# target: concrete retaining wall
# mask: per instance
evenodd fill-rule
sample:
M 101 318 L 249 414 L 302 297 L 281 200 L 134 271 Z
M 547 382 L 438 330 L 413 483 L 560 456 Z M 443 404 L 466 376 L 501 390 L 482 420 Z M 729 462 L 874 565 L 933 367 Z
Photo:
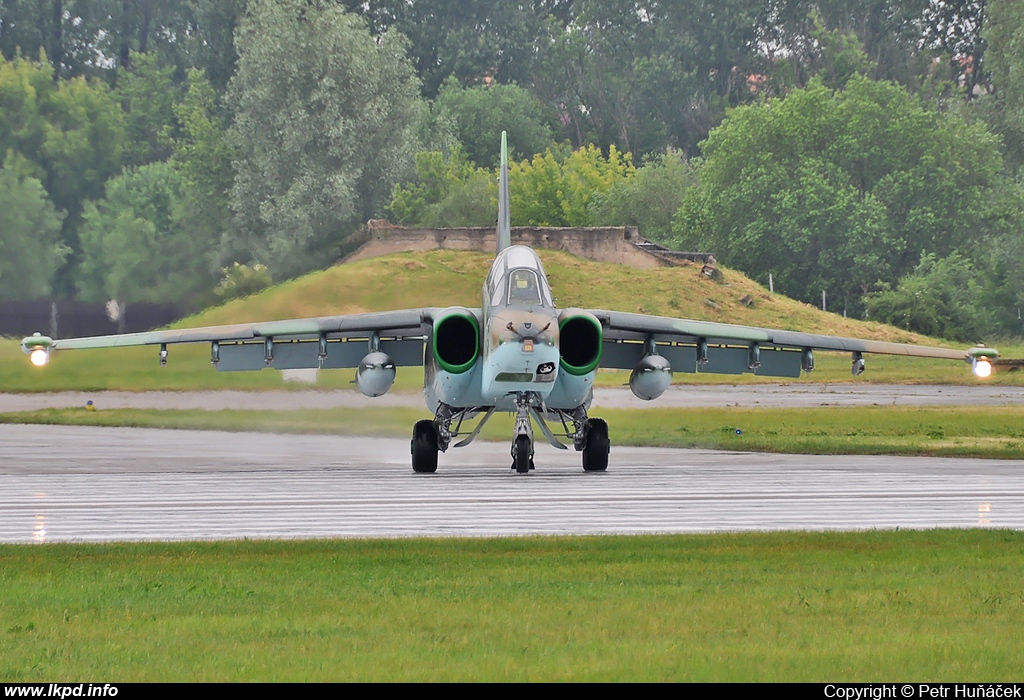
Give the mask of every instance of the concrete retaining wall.
M 590 260 L 623 264 L 642 269 L 673 265 L 673 263 L 638 248 L 636 244 L 643 241 L 636 227 L 584 227 L 566 228 L 544 227 L 512 227 L 512 243 L 526 245 L 533 248 L 560 250 Z M 345 261 L 360 260 L 399 252 L 441 249 L 466 250 L 493 253 L 496 247 L 496 231 L 490 227 L 476 227 L 441 229 L 409 228 L 386 226 L 377 226 L 360 233 L 367 241 Z

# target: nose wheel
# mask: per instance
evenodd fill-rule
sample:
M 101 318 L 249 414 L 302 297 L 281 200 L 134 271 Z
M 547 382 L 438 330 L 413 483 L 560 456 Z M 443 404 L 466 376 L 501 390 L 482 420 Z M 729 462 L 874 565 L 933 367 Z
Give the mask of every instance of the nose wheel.
M 528 473 L 532 469 L 534 469 L 532 442 L 529 435 L 519 435 L 514 439 L 512 449 L 513 463 L 512 467 L 520 474 Z
M 516 403 L 517 413 L 511 452 L 513 460 L 512 468 L 522 475 L 534 469 L 533 456 L 534 448 L 533 432 L 530 420 L 530 408 L 533 397 L 527 392 L 516 394 Z

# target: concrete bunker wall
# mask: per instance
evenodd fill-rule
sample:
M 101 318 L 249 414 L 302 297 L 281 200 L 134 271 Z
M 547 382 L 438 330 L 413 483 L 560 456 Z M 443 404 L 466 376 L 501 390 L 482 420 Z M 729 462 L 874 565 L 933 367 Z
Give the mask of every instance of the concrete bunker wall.
M 623 264 L 640 269 L 649 269 L 673 264 L 636 247 L 643 241 L 635 227 L 512 227 L 512 243 L 526 245 L 536 249 L 560 250 L 590 260 Z M 399 252 L 441 249 L 466 250 L 493 253 L 496 247 L 496 231 L 490 227 L 445 228 L 441 229 L 408 228 L 388 226 L 374 227 L 362 233 L 366 242 L 345 260 L 352 261 L 381 256 Z

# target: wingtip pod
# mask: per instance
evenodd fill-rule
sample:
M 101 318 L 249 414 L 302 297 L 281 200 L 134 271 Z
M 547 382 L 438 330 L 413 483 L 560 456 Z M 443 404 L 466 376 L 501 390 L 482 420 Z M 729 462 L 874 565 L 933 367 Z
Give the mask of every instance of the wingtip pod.
M 993 369 L 993 363 L 999 358 L 999 353 L 995 349 L 982 346 L 979 345 L 969 350 L 967 354 L 972 367 L 972 371 L 978 378 L 986 378 L 992 375 Z
M 33 335 L 25 338 L 21 341 L 21 346 L 23 353 L 28 354 L 32 364 L 36 366 L 43 366 L 48 363 L 50 350 L 53 346 L 54 342 L 50 337 L 42 335 L 38 333 L 34 333 Z
M 507 134 L 503 130 L 501 138 L 501 156 L 499 178 L 497 233 L 497 253 L 511 246 L 509 196 L 508 173 Z

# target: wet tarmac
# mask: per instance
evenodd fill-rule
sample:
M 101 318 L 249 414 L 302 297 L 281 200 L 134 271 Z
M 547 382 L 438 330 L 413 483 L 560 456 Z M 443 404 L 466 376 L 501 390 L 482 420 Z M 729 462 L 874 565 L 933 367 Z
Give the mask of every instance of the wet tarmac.
M 472 536 L 550 534 L 655 533 L 798 529 L 837 529 L 971 527 L 1024 528 L 1024 462 L 1003 460 L 784 455 L 668 449 L 614 447 L 607 473 L 583 473 L 578 454 L 538 446 L 536 471 L 524 476 L 510 471 L 507 444 L 480 443 L 442 455 L 436 475 L 411 473 L 408 440 L 61 426 L 0 425 L 0 542 L 17 542 L 403 536 Z

